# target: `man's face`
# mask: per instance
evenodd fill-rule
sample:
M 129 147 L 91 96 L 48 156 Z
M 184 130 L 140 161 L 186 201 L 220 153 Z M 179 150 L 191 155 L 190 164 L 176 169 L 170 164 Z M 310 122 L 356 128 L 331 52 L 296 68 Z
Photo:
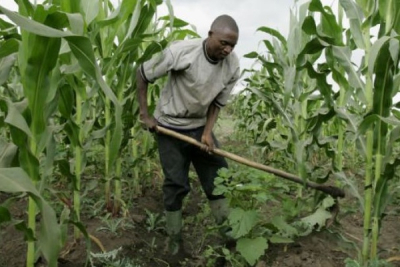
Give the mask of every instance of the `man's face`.
M 208 41 L 207 45 L 209 56 L 213 59 L 218 60 L 222 60 L 230 54 L 233 50 L 238 40 L 238 33 L 237 33 L 226 27 L 224 28 L 209 32 Z

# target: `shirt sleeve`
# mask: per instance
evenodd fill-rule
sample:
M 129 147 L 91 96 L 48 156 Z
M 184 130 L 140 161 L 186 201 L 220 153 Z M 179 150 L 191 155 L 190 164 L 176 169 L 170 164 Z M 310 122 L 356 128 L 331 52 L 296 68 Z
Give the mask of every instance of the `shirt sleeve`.
M 179 43 L 174 43 L 165 49 L 160 53 L 155 55 L 149 60 L 143 63 L 140 67 L 140 72 L 143 79 L 149 83 L 153 83 L 157 79 L 166 75 L 169 71 L 174 70 L 180 70 L 185 68 L 182 63 L 179 59 L 181 55 L 181 51 Z
M 226 105 L 229 98 L 232 90 L 238 80 L 240 76 L 240 69 L 241 68 L 237 67 L 235 72 L 231 79 L 225 87 L 217 96 L 214 101 L 214 103 L 217 107 L 221 108 L 225 106 Z

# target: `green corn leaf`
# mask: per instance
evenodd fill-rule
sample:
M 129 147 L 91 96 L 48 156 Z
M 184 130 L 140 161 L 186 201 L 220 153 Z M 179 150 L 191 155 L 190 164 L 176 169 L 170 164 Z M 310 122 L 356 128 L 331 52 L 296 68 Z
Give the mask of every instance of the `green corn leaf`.
M 59 103 L 58 108 L 62 116 L 67 119 L 71 116 L 75 101 L 75 97 L 74 92 L 70 85 L 66 84 L 65 85 L 59 88 Z
M 126 21 L 126 20 L 132 13 L 133 12 L 136 5 L 137 0 L 123 0 L 122 2 L 114 12 L 107 18 L 103 20 L 97 22 L 99 26 L 106 26 L 115 23 L 120 23 Z
M 358 48 L 363 49 L 365 49 L 365 44 L 364 39 L 362 34 L 361 25 L 362 25 L 364 16 L 360 7 L 354 0 L 340 0 L 340 4 L 343 8 L 345 12 L 347 17 L 350 21 L 350 28 L 352 35 L 352 37 Z
M 317 28 L 316 23 L 313 16 L 307 16 L 304 21 L 302 25 L 302 30 L 309 35 L 316 35 L 317 33 Z
M 31 53 L 26 60 L 28 61 L 20 64 L 26 64 L 22 72 L 23 76 L 22 82 L 24 86 L 24 93 L 28 99 L 29 105 L 32 115 L 32 122 L 30 127 L 35 138 L 43 132 L 46 126 L 45 110 L 46 104 L 46 97 L 42 97 L 48 95 L 50 91 L 50 75 L 57 62 L 60 45 L 60 39 L 51 38 L 39 36 L 35 36 L 35 40 L 32 45 Z
M 172 27 L 177 28 L 184 27 L 189 25 L 189 23 L 181 19 L 174 17 L 173 16 L 173 20 Z M 169 15 L 161 17 L 160 16 L 159 20 L 171 21 L 171 16 Z M 170 27 L 171 25 L 171 23 L 169 23 L 165 26 Z
M 4 84 L 8 79 L 11 71 L 16 61 L 16 54 L 15 54 L 8 56 L 1 59 L 0 62 L 0 85 Z
M 0 18 L 0 29 L 2 30 L 15 28 L 15 25 L 8 22 Z
M 364 13 L 364 17 L 370 17 L 368 16 L 372 15 L 375 2 L 375 0 L 356 0 L 357 4 L 360 6 Z
M 99 0 L 84 0 L 86 1 L 81 1 L 80 6 L 81 12 L 83 13 L 86 24 L 89 25 L 97 16 L 99 12 L 99 4 L 100 6 Z
M 399 59 L 400 44 L 399 40 L 395 38 L 391 38 L 390 42 L 390 46 L 389 49 L 392 59 L 393 62 L 397 62 Z M 398 88 L 397 86 L 396 88 Z
M 63 31 L 55 29 L 45 25 L 33 20 L 27 18 L 9 10 L 1 6 L 0 7 L 0 11 L 4 13 L 9 19 L 22 28 L 27 31 L 40 36 L 53 37 L 63 37 L 72 35 L 72 33 L 68 31 Z
M 352 61 L 351 63 L 351 52 L 350 48 L 346 47 L 343 47 L 333 46 L 332 51 L 335 58 L 339 63 L 345 70 L 349 77 L 349 83 L 352 87 L 357 88 L 364 90 L 365 86 L 364 82 L 361 79 L 361 75 L 355 71 Z
M 244 55 L 245 58 L 249 58 L 251 59 L 258 58 L 259 54 L 257 52 L 253 51 L 253 52 L 248 53 Z
M 267 240 L 263 237 L 258 237 L 253 239 L 247 238 L 240 238 L 237 242 L 237 246 L 235 247 L 251 266 L 253 266 L 262 255 L 264 255 L 264 251 L 268 248 L 268 244 Z
M 9 39 L 2 43 L 0 43 L 0 59 L 17 52 L 19 48 L 19 41 L 13 38 L 11 39 Z
M 338 117 L 345 120 L 347 123 L 347 130 L 353 133 L 359 133 L 359 117 L 354 114 L 352 114 L 347 110 L 343 108 L 335 107 L 335 111 Z M 358 137 L 357 139 L 360 143 L 363 154 L 365 155 L 366 151 L 366 145 L 365 140 L 362 135 L 357 135 Z
M 122 43 L 123 43 L 130 38 L 130 37 L 137 26 L 138 24 L 141 12 L 141 1 L 137 1 L 134 11 L 131 18 L 128 30 L 126 33 L 126 34 Z M 141 41 L 143 41 L 142 39 Z
M 2 138 L 0 138 L 0 168 L 3 168 L 10 167 L 12 163 L 17 152 L 18 147 L 11 143 L 5 142 L 7 141 Z
M 7 101 L 8 112 L 5 121 L 6 123 L 19 129 L 23 132 L 29 137 L 32 138 L 33 136 L 29 127 L 26 121 L 22 115 L 16 104 L 9 101 Z
M 284 36 L 276 30 L 268 27 L 260 27 L 256 30 L 259 31 L 264 32 L 271 35 L 275 37 L 281 42 L 284 47 L 286 47 L 287 43 L 287 42 Z
M 342 29 L 338 24 L 336 20 L 336 18 L 332 11 L 330 7 L 326 6 L 324 7 L 321 2 L 320 0 L 312 0 L 309 6 L 309 10 L 315 12 L 320 12 L 321 14 L 321 29 L 322 33 L 327 35 L 332 38 L 334 38 L 331 40 L 337 44 L 341 44 L 342 42 Z
M 37 239 L 42 252 L 50 267 L 57 267 L 57 259 L 61 249 L 60 236 L 60 227 L 57 222 L 56 214 L 49 204 L 44 200 L 27 175 L 21 168 L 0 168 L 0 185 L 1 191 L 11 193 L 17 193 L 26 192 L 33 198 L 41 212 L 42 218 L 42 224 Z
M 32 181 L 39 181 L 40 179 L 40 164 L 38 158 L 34 155 L 32 153 L 27 147 L 20 147 L 19 157 L 19 161 L 20 165 L 29 176 L 30 177 Z
M 371 48 L 370 57 L 368 64 L 368 70 L 370 75 L 372 75 L 374 71 L 376 64 L 377 58 L 382 48 L 390 39 L 390 37 L 386 36 L 384 36 L 376 41 L 372 46 Z

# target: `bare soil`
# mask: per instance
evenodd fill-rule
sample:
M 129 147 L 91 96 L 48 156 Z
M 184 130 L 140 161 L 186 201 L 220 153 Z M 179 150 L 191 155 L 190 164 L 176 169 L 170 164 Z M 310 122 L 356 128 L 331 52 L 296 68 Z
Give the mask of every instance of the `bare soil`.
M 336 267 L 345 266 L 344 261 L 347 257 L 357 258 L 357 252 L 351 242 L 361 245 L 362 237 L 362 218 L 360 214 L 353 214 L 340 219 L 338 224 L 326 229 L 298 239 L 294 243 L 283 245 L 271 244 L 257 266 L 288 267 Z M 148 216 L 146 209 L 154 214 L 162 214 L 162 196 L 160 190 L 149 190 L 141 197 L 137 199 L 136 204 L 127 215 L 132 227 L 125 229 L 121 226 L 116 233 L 98 230 L 105 224 L 98 218 L 84 218 L 83 221 L 89 233 L 99 240 L 106 252 L 121 248 L 120 257 L 134 259 L 138 266 L 174 266 L 167 263 L 170 259 L 164 254 L 166 234 L 163 228 L 149 230 Z M 203 253 L 207 246 L 217 246 L 221 243 L 217 236 L 210 228 L 213 224 L 211 217 L 204 209 L 205 199 L 194 181 L 193 189 L 184 208 L 185 221 L 184 234 L 186 250 L 193 256 L 178 266 L 207 266 Z M 6 227 L 2 226 L 0 236 L 0 267 L 25 266 L 25 259 L 26 247 L 22 235 L 11 226 Z M 400 242 L 399 217 L 395 215 L 390 215 L 385 218 L 380 239 L 380 258 L 393 259 L 400 254 L 399 249 Z M 62 252 L 62 256 L 59 261 L 59 267 L 76 267 L 85 266 L 87 255 L 85 241 L 75 242 L 71 239 Z M 24 199 L 14 203 L 12 211 L 14 218 L 24 218 L 23 209 L 26 205 Z M 100 246 L 92 241 L 92 252 L 100 252 Z M 400 266 L 399 261 L 392 260 L 393 266 Z M 47 266 L 40 260 L 36 266 Z M 6 196 L 2 195 L 3 201 Z M 342 237 L 336 233 L 340 232 Z
M 166 234 L 162 221 L 151 228 L 149 212 L 162 218 L 163 214 L 162 195 L 160 185 L 144 191 L 142 195 L 133 200 L 134 205 L 125 214 L 125 223 L 114 232 L 105 229 L 101 230 L 105 225 L 100 216 L 93 217 L 83 214 L 82 222 L 86 226 L 88 233 L 95 237 L 99 242 L 91 242 L 91 251 L 95 253 L 101 252 L 101 246 L 106 251 L 112 251 L 120 248 L 119 259 L 128 258 L 134 260 L 136 266 L 146 266 L 150 267 L 165 266 L 177 266 L 167 264 L 171 259 L 164 254 Z M 344 260 L 349 257 L 357 258 L 357 250 L 354 245 L 361 247 L 362 241 L 362 214 L 355 212 L 348 212 L 348 207 L 354 204 L 349 196 L 340 202 L 342 209 L 337 218 L 337 222 L 331 226 L 296 240 L 290 244 L 270 244 L 264 255 L 257 264 L 257 267 L 338 267 L 345 266 Z M 194 179 L 192 183 L 192 190 L 186 200 L 183 212 L 185 221 L 184 226 L 184 237 L 186 250 L 192 257 L 183 262 L 180 266 L 209 266 L 203 252 L 209 247 L 218 247 L 222 242 L 212 228 L 214 224 L 207 207 L 205 197 L 201 191 L 198 182 Z M 25 266 L 26 245 L 21 234 L 11 226 L 3 224 L 0 228 L 0 267 L 20 267 Z M 390 259 L 393 266 L 400 266 L 400 248 L 399 213 L 396 207 L 392 207 L 389 211 L 397 211 L 385 217 L 381 231 L 379 247 L 379 257 L 383 259 Z M 71 226 L 70 239 L 62 251 L 59 261 L 59 267 L 78 267 L 85 266 L 88 255 L 84 239 L 77 242 L 72 241 L 73 230 Z M 25 219 L 26 199 L 22 198 L 12 204 L 11 211 L 14 219 Z M 0 193 L 0 205 L 10 196 Z M 37 266 L 47 266 L 43 260 L 39 260 Z M 220 140 L 224 142 L 227 134 Z M 96 266 L 105 266 L 97 263 Z

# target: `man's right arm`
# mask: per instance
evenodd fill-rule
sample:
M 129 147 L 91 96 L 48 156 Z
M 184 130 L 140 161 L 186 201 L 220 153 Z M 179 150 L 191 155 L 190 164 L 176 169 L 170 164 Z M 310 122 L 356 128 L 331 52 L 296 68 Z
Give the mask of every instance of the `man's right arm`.
M 139 103 L 139 118 L 141 122 L 147 129 L 152 130 L 156 130 L 157 122 L 153 116 L 148 113 L 147 95 L 148 87 L 148 82 L 143 78 L 141 73 L 140 66 L 137 69 L 136 75 L 137 91 L 137 95 Z

